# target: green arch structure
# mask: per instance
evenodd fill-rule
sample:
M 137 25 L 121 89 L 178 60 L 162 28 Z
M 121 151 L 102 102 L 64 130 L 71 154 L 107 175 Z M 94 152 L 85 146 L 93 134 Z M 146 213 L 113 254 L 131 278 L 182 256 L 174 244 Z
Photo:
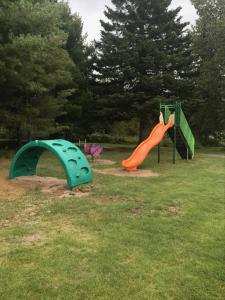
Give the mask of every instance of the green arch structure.
M 13 159 L 10 167 L 10 171 L 9 178 L 11 179 L 22 176 L 32 176 L 36 174 L 36 170 L 39 159 L 43 152 L 47 150 L 49 151 L 57 157 L 64 169 L 66 175 L 67 181 L 67 187 L 71 189 L 76 186 L 83 184 L 88 183 L 92 181 L 93 177 L 92 171 L 87 159 L 80 149 L 70 142 L 65 140 L 37 140 L 29 143 L 25 145 L 18 151 Z

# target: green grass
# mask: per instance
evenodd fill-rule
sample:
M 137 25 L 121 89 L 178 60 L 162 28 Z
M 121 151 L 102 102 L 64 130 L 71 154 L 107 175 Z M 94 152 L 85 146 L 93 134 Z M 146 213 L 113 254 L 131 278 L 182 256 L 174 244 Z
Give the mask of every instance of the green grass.
M 13 201 L 0 201 L 0 299 L 96 299 L 162 300 L 177 299 L 209 300 L 224 299 L 225 290 L 224 285 L 225 274 L 224 263 L 224 176 L 224 158 L 197 154 L 194 161 L 186 161 L 178 160 L 176 165 L 172 165 L 172 149 L 163 149 L 161 164 L 157 164 L 156 152 L 149 156 L 142 167 L 160 173 L 160 177 L 144 178 L 124 178 L 107 175 L 95 174 L 93 194 L 86 198 L 76 198 L 58 199 L 42 193 L 39 189 L 31 190 L 23 197 Z M 45 155 L 39 165 L 39 174 L 63 178 L 64 175 L 60 166 L 52 156 Z M 121 160 L 128 157 L 130 152 L 106 152 L 102 158 L 116 160 L 118 167 Z

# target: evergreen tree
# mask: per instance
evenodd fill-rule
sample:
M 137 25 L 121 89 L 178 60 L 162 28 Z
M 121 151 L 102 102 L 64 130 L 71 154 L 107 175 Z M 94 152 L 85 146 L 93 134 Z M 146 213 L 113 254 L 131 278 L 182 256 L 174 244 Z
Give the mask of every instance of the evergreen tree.
M 208 144 L 210 135 L 215 137 L 218 141 L 225 129 L 225 123 L 224 119 L 225 113 L 225 41 L 224 37 L 225 27 L 225 2 L 222 0 L 193 0 L 199 16 L 194 32 L 194 50 L 198 59 L 198 65 L 197 66 L 199 71 L 196 83 L 197 89 L 198 106 L 195 107 L 195 111 L 194 118 L 196 127 L 201 140 L 204 144 Z
M 18 0 L 7 2 L 1 0 L 0 17 L 0 23 L 2 27 L 0 38 L 0 89 L 1 97 L 0 101 L 1 119 L 1 124 L 5 127 L 11 130 L 11 137 L 16 137 L 20 144 L 23 137 L 27 139 L 38 137 L 47 137 L 52 133 L 61 129 L 56 120 L 60 115 L 64 114 L 64 107 L 68 97 L 72 94 L 73 82 L 73 74 L 75 66 L 70 58 L 66 48 L 67 36 L 62 29 L 63 14 L 68 5 L 54 1 L 38 1 Z
M 112 0 L 113 8 L 107 7 L 105 11 L 105 15 L 109 21 L 101 21 L 102 29 L 100 42 L 96 42 L 96 55 L 95 59 L 93 77 L 95 81 L 95 91 L 98 95 L 96 102 L 96 107 L 100 112 L 101 121 L 105 120 L 110 123 L 117 119 L 130 118 L 134 116 L 138 117 L 140 121 L 140 140 L 143 140 L 149 127 L 150 119 L 158 115 L 158 107 L 159 99 L 187 99 L 191 94 L 192 81 L 190 79 L 192 71 L 192 57 L 190 47 L 190 35 L 186 30 L 187 23 L 183 23 L 178 15 L 181 8 L 174 9 L 170 9 L 171 0 Z
M 73 138 L 78 136 L 84 136 L 89 133 L 89 129 L 87 120 L 89 120 L 89 111 L 90 103 L 92 99 L 92 95 L 89 88 L 89 84 L 88 79 L 90 71 L 90 65 L 89 56 L 92 52 L 92 48 L 86 44 L 86 37 L 83 33 L 83 24 L 80 16 L 76 14 L 72 15 L 71 16 L 70 12 L 65 15 L 65 21 L 64 30 L 68 33 L 67 46 L 66 44 L 67 50 L 71 58 L 75 65 L 73 72 L 74 88 L 74 92 L 69 98 L 65 108 L 67 113 L 64 117 L 60 118 L 61 123 L 67 126 L 66 135 L 69 138 Z

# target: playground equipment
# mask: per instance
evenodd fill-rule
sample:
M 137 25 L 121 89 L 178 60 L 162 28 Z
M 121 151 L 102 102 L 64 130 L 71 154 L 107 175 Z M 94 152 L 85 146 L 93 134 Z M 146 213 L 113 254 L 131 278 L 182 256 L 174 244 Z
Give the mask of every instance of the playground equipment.
M 158 144 L 158 162 L 160 162 L 160 144 L 167 130 L 169 135 L 173 142 L 173 162 L 175 165 L 176 159 L 176 151 L 179 153 L 182 159 L 193 159 L 195 150 L 195 140 L 191 130 L 184 114 L 181 107 L 181 104 L 176 102 L 176 104 L 172 105 L 160 104 L 160 121 L 155 127 L 152 131 L 148 138 L 144 141 L 138 146 L 130 157 L 126 160 L 122 161 L 123 168 L 129 171 L 136 171 L 138 166 L 143 162 L 150 151 Z
M 86 154 L 90 154 L 92 159 L 93 160 L 99 156 L 103 153 L 103 147 L 98 146 L 94 144 L 89 144 L 85 143 L 84 146 L 84 151 Z
M 56 156 L 62 165 L 64 169 L 67 180 L 67 187 L 71 189 L 76 186 L 86 183 L 92 182 L 93 176 L 92 171 L 88 162 L 85 156 L 80 149 L 70 142 L 65 140 L 37 140 L 29 143 L 25 145 L 17 152 L 12 161 L 10 168 L 9 178 L 11 179 L 22 176 L 31 176 L 36 174 L 36 170 L 37 164 L 43 152 L 47 150 Z

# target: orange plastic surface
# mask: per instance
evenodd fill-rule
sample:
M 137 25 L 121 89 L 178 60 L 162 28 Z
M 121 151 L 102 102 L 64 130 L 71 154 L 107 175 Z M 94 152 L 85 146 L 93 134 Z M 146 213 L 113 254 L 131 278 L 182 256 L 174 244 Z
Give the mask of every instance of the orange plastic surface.
M 159 123 L 155 126 L 148 138 L 144 141 L 136 148 L 131 156 L 126 160 L 122 161 L 122 165 L 126 170 L 131 171 L 136 171 L 138 166 L 142 164 L 149 152 L 157 145 L 161 142 L 167 130 L 173 126 L 174 124 L 173 120 L 171 119 L 167 125 L 162 125 L 164 124 Z

